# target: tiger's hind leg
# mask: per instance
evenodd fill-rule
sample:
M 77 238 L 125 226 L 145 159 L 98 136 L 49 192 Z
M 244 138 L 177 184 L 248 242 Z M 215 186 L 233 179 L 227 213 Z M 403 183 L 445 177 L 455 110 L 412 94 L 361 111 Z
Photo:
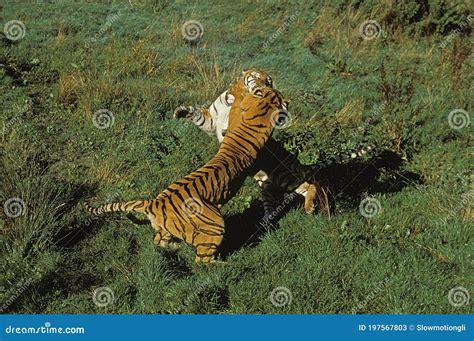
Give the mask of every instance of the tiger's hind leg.
M 307 214 L 310 214 L 314 212 L 315 206 L 315 201 L 318 188 L 313 184 L 306 182 L 302 184 L 295 190 L 295 192 L 304 196 L 305 200 L 304 205 L 304 209 Z
M 194 230 L 192 237 L 192 243 L 196 249 L 196 257 L 195 259 L 196 263 L 208 264 L 216 262 L 215 257 L 219 247 L 222 242 L 224 233 L 224 220 L 216 206 L 211 208 L 207 206 L 203 213 L 198 216 L 194 217 L 193 221 L 198 225 Z M 209 223 L 205 222 L 209 221 Z
M 151 220 L 152 226 L 155 231 L 154 244 L 157 246 L 165 248 L 174 250 L 179 248 L 181 244 L 174 241 L 173 238 L 172 234 L 167 231 L 160 226 L 158 224 L 156 220 Z
M 319 181 L 315 180 L 310 183 L 306 182 L 301 185 L 294 191 L 304 196 L 305 198 L 304 208 L 306 213 L 311 214 L 315 209 L 316 203 L 322 214 L 328 216 L 330 215 L 330 208 L 327 190 Z
M 156 233 L 154 239 L 154 244 L 157 246 L 173 250 L 179 249 L 181 245 L 180 243 L 175 241 L 172 235 L 168 232 L 162 229 Z

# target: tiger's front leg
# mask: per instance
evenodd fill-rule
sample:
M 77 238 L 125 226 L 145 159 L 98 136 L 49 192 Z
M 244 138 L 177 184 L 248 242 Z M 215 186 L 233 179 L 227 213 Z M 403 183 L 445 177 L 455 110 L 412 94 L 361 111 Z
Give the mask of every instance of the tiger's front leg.
M 284 194 L 281 190 L 268 180 L 267 181 L 259 182 L 264 210 L 264 216 L 262 220 L 264 226 L 273 226 L 277 221 L 283 209 L 281 206 L 283 200 Z
M 181 105 L 174 110 L 173 117 L 179 119 L 184 118 L 193 123 L 197 126 L 202 130 L 210 135 L 214 135 L 216 130 L 216 120 L 212 116 L 209 109 L 197 108 L 191 106 L 187 106 Z

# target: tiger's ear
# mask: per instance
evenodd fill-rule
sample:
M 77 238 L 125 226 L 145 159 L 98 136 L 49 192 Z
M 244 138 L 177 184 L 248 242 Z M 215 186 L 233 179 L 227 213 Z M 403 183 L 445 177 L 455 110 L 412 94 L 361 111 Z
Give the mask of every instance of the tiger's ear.
M 267 83 L 271 86 L 273 87 L 273 81 L 270 75 L 268 75 L 267 78 Z
M 287 111 L 288 111 L 289 105 L 289 101 L 285 100 L 282 105 L 283 109 Z

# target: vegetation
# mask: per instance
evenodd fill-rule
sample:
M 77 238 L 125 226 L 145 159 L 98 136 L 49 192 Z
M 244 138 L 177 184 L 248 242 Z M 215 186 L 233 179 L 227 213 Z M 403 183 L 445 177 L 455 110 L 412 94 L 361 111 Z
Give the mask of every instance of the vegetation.
M 15 41 L 0 33 L 1 143 L 1 204 L 12 198 L 22 199 L 15 211 L 1 210 L 2 251 L 1 292 L 2 312 L 27 313 L 472 313 L 472 304 L 455 306 L 447 300 L 451 289 L 461 286 L 473 294 L 472 163 L 472 126 L 466 122 L 472 109 L 473 58 L 469 1 L 428 0 L 380 1 L 199 1 L 79 1 L 53 0 L 22 2 L 8 0 L 0 6 L 1 25 L 16 19 L 25 25 L 24 37 Z M 338 167 L 320 176 L 332 186 L 333 214 L 329 217 L 319 214 L 305 215 L 300 202 L 292 205 L 274 229 L 261 229 L 258 223 L 263 212 L 258 188 L 251 178 L 224 209 L 227 229 L 222 255 L 225 264 L 208 267 L 194 265 L 194 250 L 185 244 L 179 251 L 164 251 L 153 246 L 151 226 L 134 223 L 121 214 L 92 219 L 83 209 L 85 199 L 93 198 L 93 203 L 154 197 L 168 185 L 206 162 L 218 150 L 217 142 L 186 121 L 172 119 L 173 109 L 180 104 L 209 105 L 244 68 L 258 67 L 270 72 L 277 88 L 290 100 L 291 124 L 273 135 L 306 164 L 368 142 L 379 147 L 379 153 Z M 182 24 L 191 19 L 199 21 L 205 30 L 201 39 L 191 43 L 182 38 Z M 364 198 L 375 198 L 382 208 L 374 215 L 361 214 L 359 206 Z M 271 304 L 271 292 L 280 286 L 292 293 L 285 305 Z M 94 291 L 105 286 L 115 297 L 104 305 L 93 303 Z M 94 112 L 106 108 L 106 129 L 98 129 L 93 123 Z M 464 123 L 447 118 L 454 109 L 465 109 Z M 368 19 L 377 21 L 360 34 L 361 24 Z

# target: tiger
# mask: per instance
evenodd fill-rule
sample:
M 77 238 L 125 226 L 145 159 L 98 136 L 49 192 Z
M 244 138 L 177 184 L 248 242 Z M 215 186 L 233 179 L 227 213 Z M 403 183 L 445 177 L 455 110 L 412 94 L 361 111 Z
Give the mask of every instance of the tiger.
M 150 221 L 155 232 L 154 243 L 162 247 L 169 247 L 173 237 L 184 241 L 194 246 L 196 253 L 195 262 L 207 264 L 215 262 L 215 256 L 224 234 L 224 222 L 219 207 L 230 199 L 242 184 L 245 177 L 249 175 L 248 170 L 256 159 L 259 151 L 269 139 L 274 128 L 271 119 L 272 113 L 279 110 L 287 110 L 288 104 L 277 90 L 268 87 L 264 88 L 253 87 L 251 91 L 237 98 L 232 108 L 228 131 L 214 157 L 203 166 L 169 186 L 154 199 L 112 203 L 94 208 L 85 202 L 85 209 L 92 214 L 97 215 L 112 212 L 136 212 L 145 214 Z
M 254 177 L 261 190 L 264 213 L 264 219 L 268 218 L 273 212 L 276 206 L 276 199 L 281 193 L 294 191 L 305 198 L 304 211 L 309 214 L 313 212 L 315 208 L 314 201 L 318 198 L 318 205 L 325 210 L 325 205 L 321 199 L 323 190 L 318 179 L 312 178 L 310 183 L 301 179 L 308 178 L 307 174 L 311 167 L 301 165 L 296 156 L 288 152 L 275 140 L 270 139 L 266 146 L 262 149 L 254 166 L 256 170 Z M 181 105 L 174 110 L 174 118 L 185 118 L 195 124 L 203 131 L 210 135 L 215 135 L 221 144 L 226 134 L 232 106 L 236 98 L 255 87 L 268 87 L 273 88 L 273 82 L 271 76 L 264 70 L 250 69 L 242 71 L 242 75 L 232 82 L 228 90 L 224 91 L 208 108 L 197 108 L 190 106 Z M 272 119 L 277 120 L 278 116 Z
M 264 205 L 265 215 L 261 221 L 261 225 L 266 226 L 272 226 L 279 216 L 276 209 L 288 193 L 293 193 L 315 198 L 319 207 L 325 209 L 324 213 L 329 215 L 328 189 L 323 184 L 321 177 L 321 172 L 328 169 L 332 165 L 339 164 L 348 160 L 359 158 L 375 150 L 374 146 L 369 144 L 363 147 L 340 153 L 328 159 L 323 159 L 314 164 L 308 165 L 301 165 L 293 154 L 289 152 L 274 140 L 270 139 L 261 151 L 257 160 L 253 166 L 260 169 L 262 173 L 255 176 L 262 190 L 262 194 Z M 265 174 L 272 174 L 268 179 Z M 315 192 L 317 187 L 321 193 Z M 263 159 L 266 162 L 259 162 Z
M 274 214 L 276 208 L 285 193 L 293 192 L 304 197 L 304 211 L 310 215 L 315 209 L 315 202 L 324 214 L 329 215 L 329 207 L 326 189 L 322 181 L 315 172 L 317 165 L 302 165 L 294 154 L 290 153 L 278 142 L 271 138 L 260 152 L 254 165 L 255 171 L 254 178 L 260 187 L 264 212 L 263 220 L 269 222 Z M 195 124 L 203 131 L 212 136 L 216 136 L 220 143 L 224 139 L 232 105 L 236 97 L 255 86 L 273 88 L 273 81 L 270 75 L 263 70 L 251 69 L 242 72 L 241 76 L 234 81 L 227 90 L 222 93 L 212 104 L 209 108 L 199 108 L 181 105 L 174 110 L 174 118 L 185 118 Z M 374 148 L 368 146 L 335 157 L 332 161 L 337 162 L 364 155 Z

